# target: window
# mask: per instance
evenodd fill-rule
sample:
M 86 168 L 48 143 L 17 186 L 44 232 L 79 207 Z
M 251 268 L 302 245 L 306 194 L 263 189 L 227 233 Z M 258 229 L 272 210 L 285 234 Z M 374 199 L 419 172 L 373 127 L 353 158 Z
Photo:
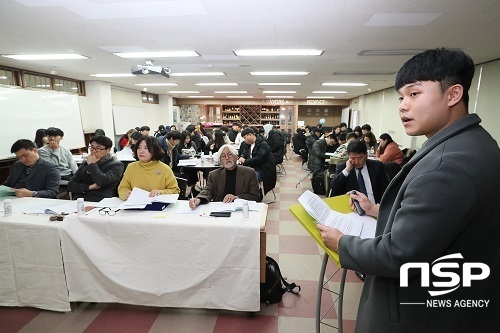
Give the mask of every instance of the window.
M 144 103 L 159 104 L 159 95 L 151 93 L 143 92 L 141 92 L 142 96 L 142 102 Z
M 2 67 L 0 67 L 0 83 L 1 85 L 5 85 L 20 86 L 19 74 L 18 70 Z

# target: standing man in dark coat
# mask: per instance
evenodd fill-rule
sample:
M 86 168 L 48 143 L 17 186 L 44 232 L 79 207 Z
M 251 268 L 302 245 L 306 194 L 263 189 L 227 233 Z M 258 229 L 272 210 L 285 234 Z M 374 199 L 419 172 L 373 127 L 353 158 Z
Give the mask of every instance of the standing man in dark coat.
M 247 128 L 242 131 L 242 136 L 244 140 L 240 147 L 238 163 L 247 166 L 252 167 L 256 172 L 257 178 L 259 181 L 263 181 L 264 187 L 264 193 L 271 191 L 276 186 L 276 164 L 270 148 L 265 139 L 260 136 L 251 128 Z
M 380 206 L 372 204 L 364 194 L 350 195 L 360 202 L 367 215 L 378 217 L 375 235 L 373 239 L 361 239 L 355 236 L 344 235 L 337 229 L 317 225 L 326 246 L 339 253 L 340 264 L 344 267 L 365 273 L 366 277 L 357 314 L 356 332 L 386 333 L 397 332 L 411 333 L 430 332 L 497 332 L 500 325 L 500 248 L 497 243 L 500 232 L 499 206 L 500 171 L 500 150 L 497 143 L 481 125 L 479 115 L 468 113 L 469 91 L 474 74 L 474 61 L 461 50 L 435 49 L 418 54 L 404 64 L 397 75 L 395 87 L 399 95 L 399 114 L 406 133 L 412 136 L 425 135 L 428 139 L 413 157 L 392 180 L 383 196 Z

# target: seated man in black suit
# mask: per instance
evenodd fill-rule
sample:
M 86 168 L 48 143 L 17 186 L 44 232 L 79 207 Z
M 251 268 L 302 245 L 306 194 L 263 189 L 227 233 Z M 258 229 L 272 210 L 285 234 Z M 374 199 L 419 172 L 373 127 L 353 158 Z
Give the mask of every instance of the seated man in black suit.
M 274 157 L 268 144 L 265 139 L 258 134 L 251 128 L 247 128 L 242 131 L 241 134 L 244 140 L 240 146 L 238 164 L 250 167 L 254 169 L 258 180 L 263 182 L 264 194 L 274 189 L 276 182 L 276 165 Z
M 331 183 L 331 187 L 334 195 L 341 195 L 353 190 L 359 191 L 365 193 L 372 203 L 380 203 L 383 194 L 389 183 L 384 167 L 383 163 L 375 160 L 367 160 L 367 148 L 365 142 L 356 140 L 349 143 L 347 147 L 347 152 L 349 159 L 345 162 L 338 164 L 336 168 L 335 176 Z
M 11 148 L 11 153 L 14 153 L 18 159 L 12 166 L 9 175 L 4 184 L 5 186 L 12 187 L 15 191 L 17 197 L 29 197 L 56 198 L 58 192 L 59 184 L 61 177 L 59 167 L 55 164 L 47 160 L 41 159 L 33 141 L 25 139 L 20 139 L 13 144 Z
M 205 204 L 211 201 L 215 201 L 227 203 L 232 202 L 237 198 L 254 201 L 259 201 L 260 197 L 259 185 L 255 171 L 251 168 L 240 165 L 237 165 L 238 155 L 237 149 L 230 145 L 223 145 L 218 152 L 220 162 L 223 167 L 212 171 L 209 173 L 206 187 L 194 198 L 190 199 L 189 206 L 193 209 L 200 204 Z

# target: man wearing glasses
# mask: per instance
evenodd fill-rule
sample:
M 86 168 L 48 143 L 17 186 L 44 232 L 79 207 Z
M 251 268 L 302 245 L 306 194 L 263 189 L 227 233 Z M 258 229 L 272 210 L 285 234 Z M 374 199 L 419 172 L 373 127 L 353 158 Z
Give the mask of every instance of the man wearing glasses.
M 200 204 L 205 204 L 212 201 L 228 203 L 233 201 L 238 198 L 248 200 L 259 201 L 259 184 L 254 170 L 248 167 L 237 165 L 238 153 L 234 147 L 230 145 L 223 145 L 218 152 L 220 162 L 223 167 L 209 172 L 207 184 L 197 197 L 190 200 L 188 205 L 193 209 Z
M 124 170 L 124 166 L 121 162 L 114 159 L 110 154 L 112 146 L 112 140 L 105 136 L 95 136 L 90 139 L 90 145 L 89 147 L 90 153 L 87 158 L 76 172 L 74 176 L 68 184 L 68 191 L 72 192 L 74 198 L 84 198 L 85 201 L 98 202 L 104 198 L 108 198 L 116 196 L 115 191 L 121 179 Z

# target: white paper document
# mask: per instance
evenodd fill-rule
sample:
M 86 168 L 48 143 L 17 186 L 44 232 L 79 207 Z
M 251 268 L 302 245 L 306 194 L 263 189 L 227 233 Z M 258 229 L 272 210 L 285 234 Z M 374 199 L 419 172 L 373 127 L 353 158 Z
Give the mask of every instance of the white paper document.
M 54 206 L 49 207 L 45 209 L 44 213 L 47 214 L 63 214 L 76 213 L 77 211 L 77 202 L 75 201 L 68 201 L 68 202 Z
M 168 204 L 176 202 L 178 198 L 178 194 L 169 194 L 159 195 L 154 197 L 150 197 L 149 192 L 136 187 L 134 187 L 128 199 L 119 206 L 120 209 L 140 209 L 144 208 L 149 204 L 155 202 L 164 203 L 168 203 Z
M 90 204 L 90 206 L 99 207 L 101 207 L 118 208 L 124 201 L 117 197 L 113 197 L 111 198 L 103 198 L 102 200 L 95 204 Z
M 178 166 L 196 166 L 197 162 L 197 160 L 195 159 L 183 159 L 178 161 Z
M 345 234 L 357 236 L 361 235 L 363 228 L 363 223 L 353 216 L 354 215 L 340 213 L 331 209 L 320 197 L 308 190 L 300 196 L 298 200 L 304 208 L 314 219 L 318 223 L 335 228 Z
M 15 196 L 15 191 L 9 187 L 8 187 L 4 185 L 0 185 L 0 197 L 7 196 Z

